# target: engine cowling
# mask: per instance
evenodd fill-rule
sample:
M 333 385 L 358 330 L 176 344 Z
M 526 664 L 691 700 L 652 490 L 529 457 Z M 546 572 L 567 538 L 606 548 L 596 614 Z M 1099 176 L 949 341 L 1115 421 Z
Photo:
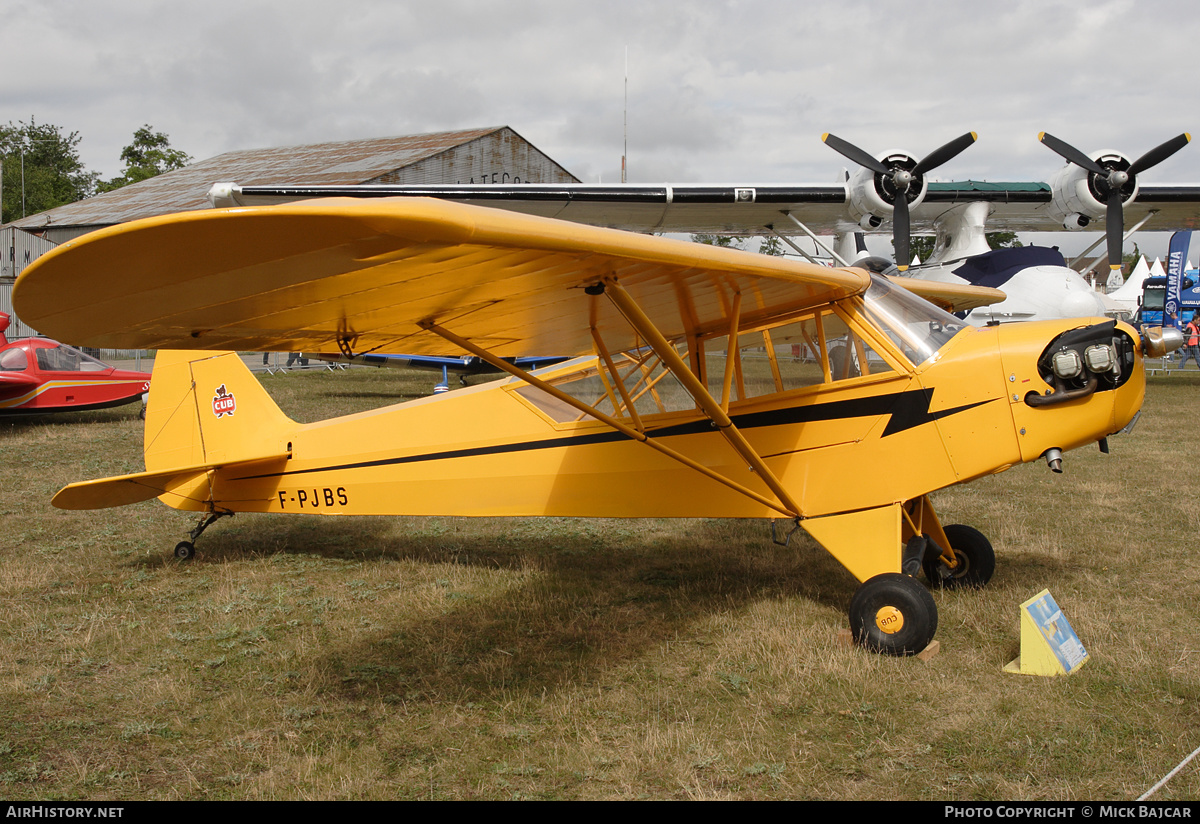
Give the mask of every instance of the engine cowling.
M 1104 218 L 1106 213 L 1107 188 L 1106 179 L 1073 163 L 1068 163 L 1059 169 L 1049 181 L 1052 193 L 1051 211 L 1055 218 L 1068 230 L 1077 230 L 1085 228 L 1094 220 Z M 1128 157 L 1116 150 L 1103 150 L 1089 155 L 1099 166 L 1107 171 L 1114 169 L 1127 171 L 1132 164 Z M 1137 176 L 1130 175 L 1127 183 L 1121 187 L 1120 195 L 1123 205 L 1136 198 L 1138 191 Z
M 895 201 L 898 194 L 890 176 L 860 168 L 848 181 L 848 208 L 853 219 L 865 228 L 876 228 L 886 219 L 891 217 Z M 911 154 L 903 151 L 890 151 L 876 156 L 882 164 L 890 169 L 898 167 L 910 172 L 915 168 L 918 162 Z M 924 175 L 918 174 L 913 176 L 906 196 L 911 210 L 922 202 L 928 190 Z

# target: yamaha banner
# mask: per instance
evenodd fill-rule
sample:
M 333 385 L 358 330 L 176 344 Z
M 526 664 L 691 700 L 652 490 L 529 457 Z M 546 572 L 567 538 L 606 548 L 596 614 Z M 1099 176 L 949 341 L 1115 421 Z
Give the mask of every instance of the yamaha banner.
M 1175 232 L 1171 237 L 1167 267 L 1167 287 L 1164 310 L 1163 326 L 1170 325 L 1170 315 L 1175 314 L 1178 321 L 1178 314 L 1182 301 L 1181 295 L 1183 274 L 1190 242 L 1191 230 Z M 1179 326 L 1177 321 L 1174 325 Z

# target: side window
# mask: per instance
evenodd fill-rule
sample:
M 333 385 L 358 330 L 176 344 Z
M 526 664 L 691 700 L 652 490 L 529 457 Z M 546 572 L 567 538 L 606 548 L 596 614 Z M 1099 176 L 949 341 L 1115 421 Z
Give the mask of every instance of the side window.
M 102 371 L 107 368 L 105 364 L 72 347 L 61 344 L 51 348 L 40 348 L 35 351 L 39 367 L 44 371 L 83 371 L 87 372 L 96 371 Z
M 829 312 L 825 319 L 825 328 L 831 379 L 835 381 L 895 371 L 889 363 L 872 348 L 870 344 L 860 336 L 835 314 Z
M 28 366 L 28 359 L 24 349 L 10 349 L 0 354 L 0 371 L 24 371 Z
M 828 383 L 895 371 L 892 366 L 828 306 L 774 328 L 740 332 L 731 351 L 728 334 L 709 337 L 698 341 L 702 379 L 710 394 L 720 402 L 728 380 L 731 403 Z M 638 417 L 697 409 L 694 400 L 650 348 L 614 354 L 615 377 L 608 369 L 594 362 L 549 381 L 558 389 L 603 414 L 623 419 L 631 419 L 630 405 Z M 576 422 L 593 417 L 533 386 L 526 385 L 513 390 L 558 423 Z M 685 363 L 692 364 L 686 345 L 678 343 L 675 350 Z
M 691 397 L 649 349 L 616 354 L 613 358 L 621 385 L 617 385 L 611 374 L 595 365 L 561 376 L 550 381 L 556 388 L 608 415 L 624 419 L 629 418 L 626 399 L 630 400 L 637 415 L 650 415 L 696 409 Z M 522 386 L 515 391 L 558 423 L 580 421 L 590 416 L 533 386 Z M 686 351 L 679 352 L 686 361 Z
M 799 321 L 772 329 L 768 332 L 779 369 L 783 392 L 823 383 L 827 380 L 824 363 L 826 350 L 823 331 L 829 313 L 823 313 L 805 318 Z
M 703 340 L 705 381 L 710 393 L 718 399 L 722 397 L 727 370 L 730 365 L 730 399 L 736 401 L 837 381 L 894 371 L 891 365 L 833 311 L 827 309 L 777 327 L 740 334 L 731 365 L 727 335 Z

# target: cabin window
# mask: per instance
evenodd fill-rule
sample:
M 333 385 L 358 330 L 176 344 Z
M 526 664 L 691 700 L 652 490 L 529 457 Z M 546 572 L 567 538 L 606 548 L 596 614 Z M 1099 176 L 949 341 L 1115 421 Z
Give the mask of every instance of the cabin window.
M 627 398 L 638 415 L 643 416 L 696 409 L 693 400 L 670 372 L 663 367 L 659 358 L 649 349 L 614 354 L 613 361 L 617 371 L 616 380 L 606 368 L 602 372 L 598 364 L 591 364 L 584 368 L 549 381 L 556 388 L 607 415 L 622 419 L 629 419 Z M 514 390 L 557 423 L 575 422 L 592 417 L 536 387 L 527 385 Z M 687 355 L 681 346 L 679 353 L 686 361 Z
M 729 399 L 734 402 L 841 380 L 890 372 L 894 369 L 873 347 L 832 310 L 824 309 L 781 326 L 739 334 L 729 379 Z M 710 393 L 717 399 L 723 398 L 729 355 L 728 336 L 717 336 L 703 341 L 705 381 Z
M 55 371 L 72 372 L 81 371 L 88 372 L 103 371 L 109 368 L 102 362 L 72 347 L 61 344 L 50 348 L 40 348 L 35 351 L 39 368 L 44 371 Z
M 833 382 L 895 372 L 894 366 L 830 306 L 801 315 L 784 325 L 739 333 L 731 353 L 728 335 L 719 335 L 699 340 L 701 379 L 714 399 L 733 403 Z M 697 410 L 694 400 L 648 347 L 613 355 L 617 377 L 595 362 L 580 360 L 581 369 L 550 380 L 553 386 L 602 413 L 628 421 L 630 403 L 639 417 Z M 557 423 L 575 422 L 593 417 L 535 387 L 526 385 L 514 390 Z M 676 345 L 677 354 L 694 369 L 695 364 L 683 342 Z
M 0 354 L 0 371 L 23 371 L 27 369 L 28 365 L 28 359 L 24 349 L 10 349 Z

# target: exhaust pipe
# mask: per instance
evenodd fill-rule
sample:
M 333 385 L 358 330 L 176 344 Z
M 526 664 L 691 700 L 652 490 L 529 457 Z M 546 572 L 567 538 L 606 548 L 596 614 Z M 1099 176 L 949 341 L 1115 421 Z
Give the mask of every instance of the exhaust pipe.
M 1062 474 L 1062 451 L 1058 448 L 1050 448 L 1043 455 L 1049 468 L 1055 473 Z

